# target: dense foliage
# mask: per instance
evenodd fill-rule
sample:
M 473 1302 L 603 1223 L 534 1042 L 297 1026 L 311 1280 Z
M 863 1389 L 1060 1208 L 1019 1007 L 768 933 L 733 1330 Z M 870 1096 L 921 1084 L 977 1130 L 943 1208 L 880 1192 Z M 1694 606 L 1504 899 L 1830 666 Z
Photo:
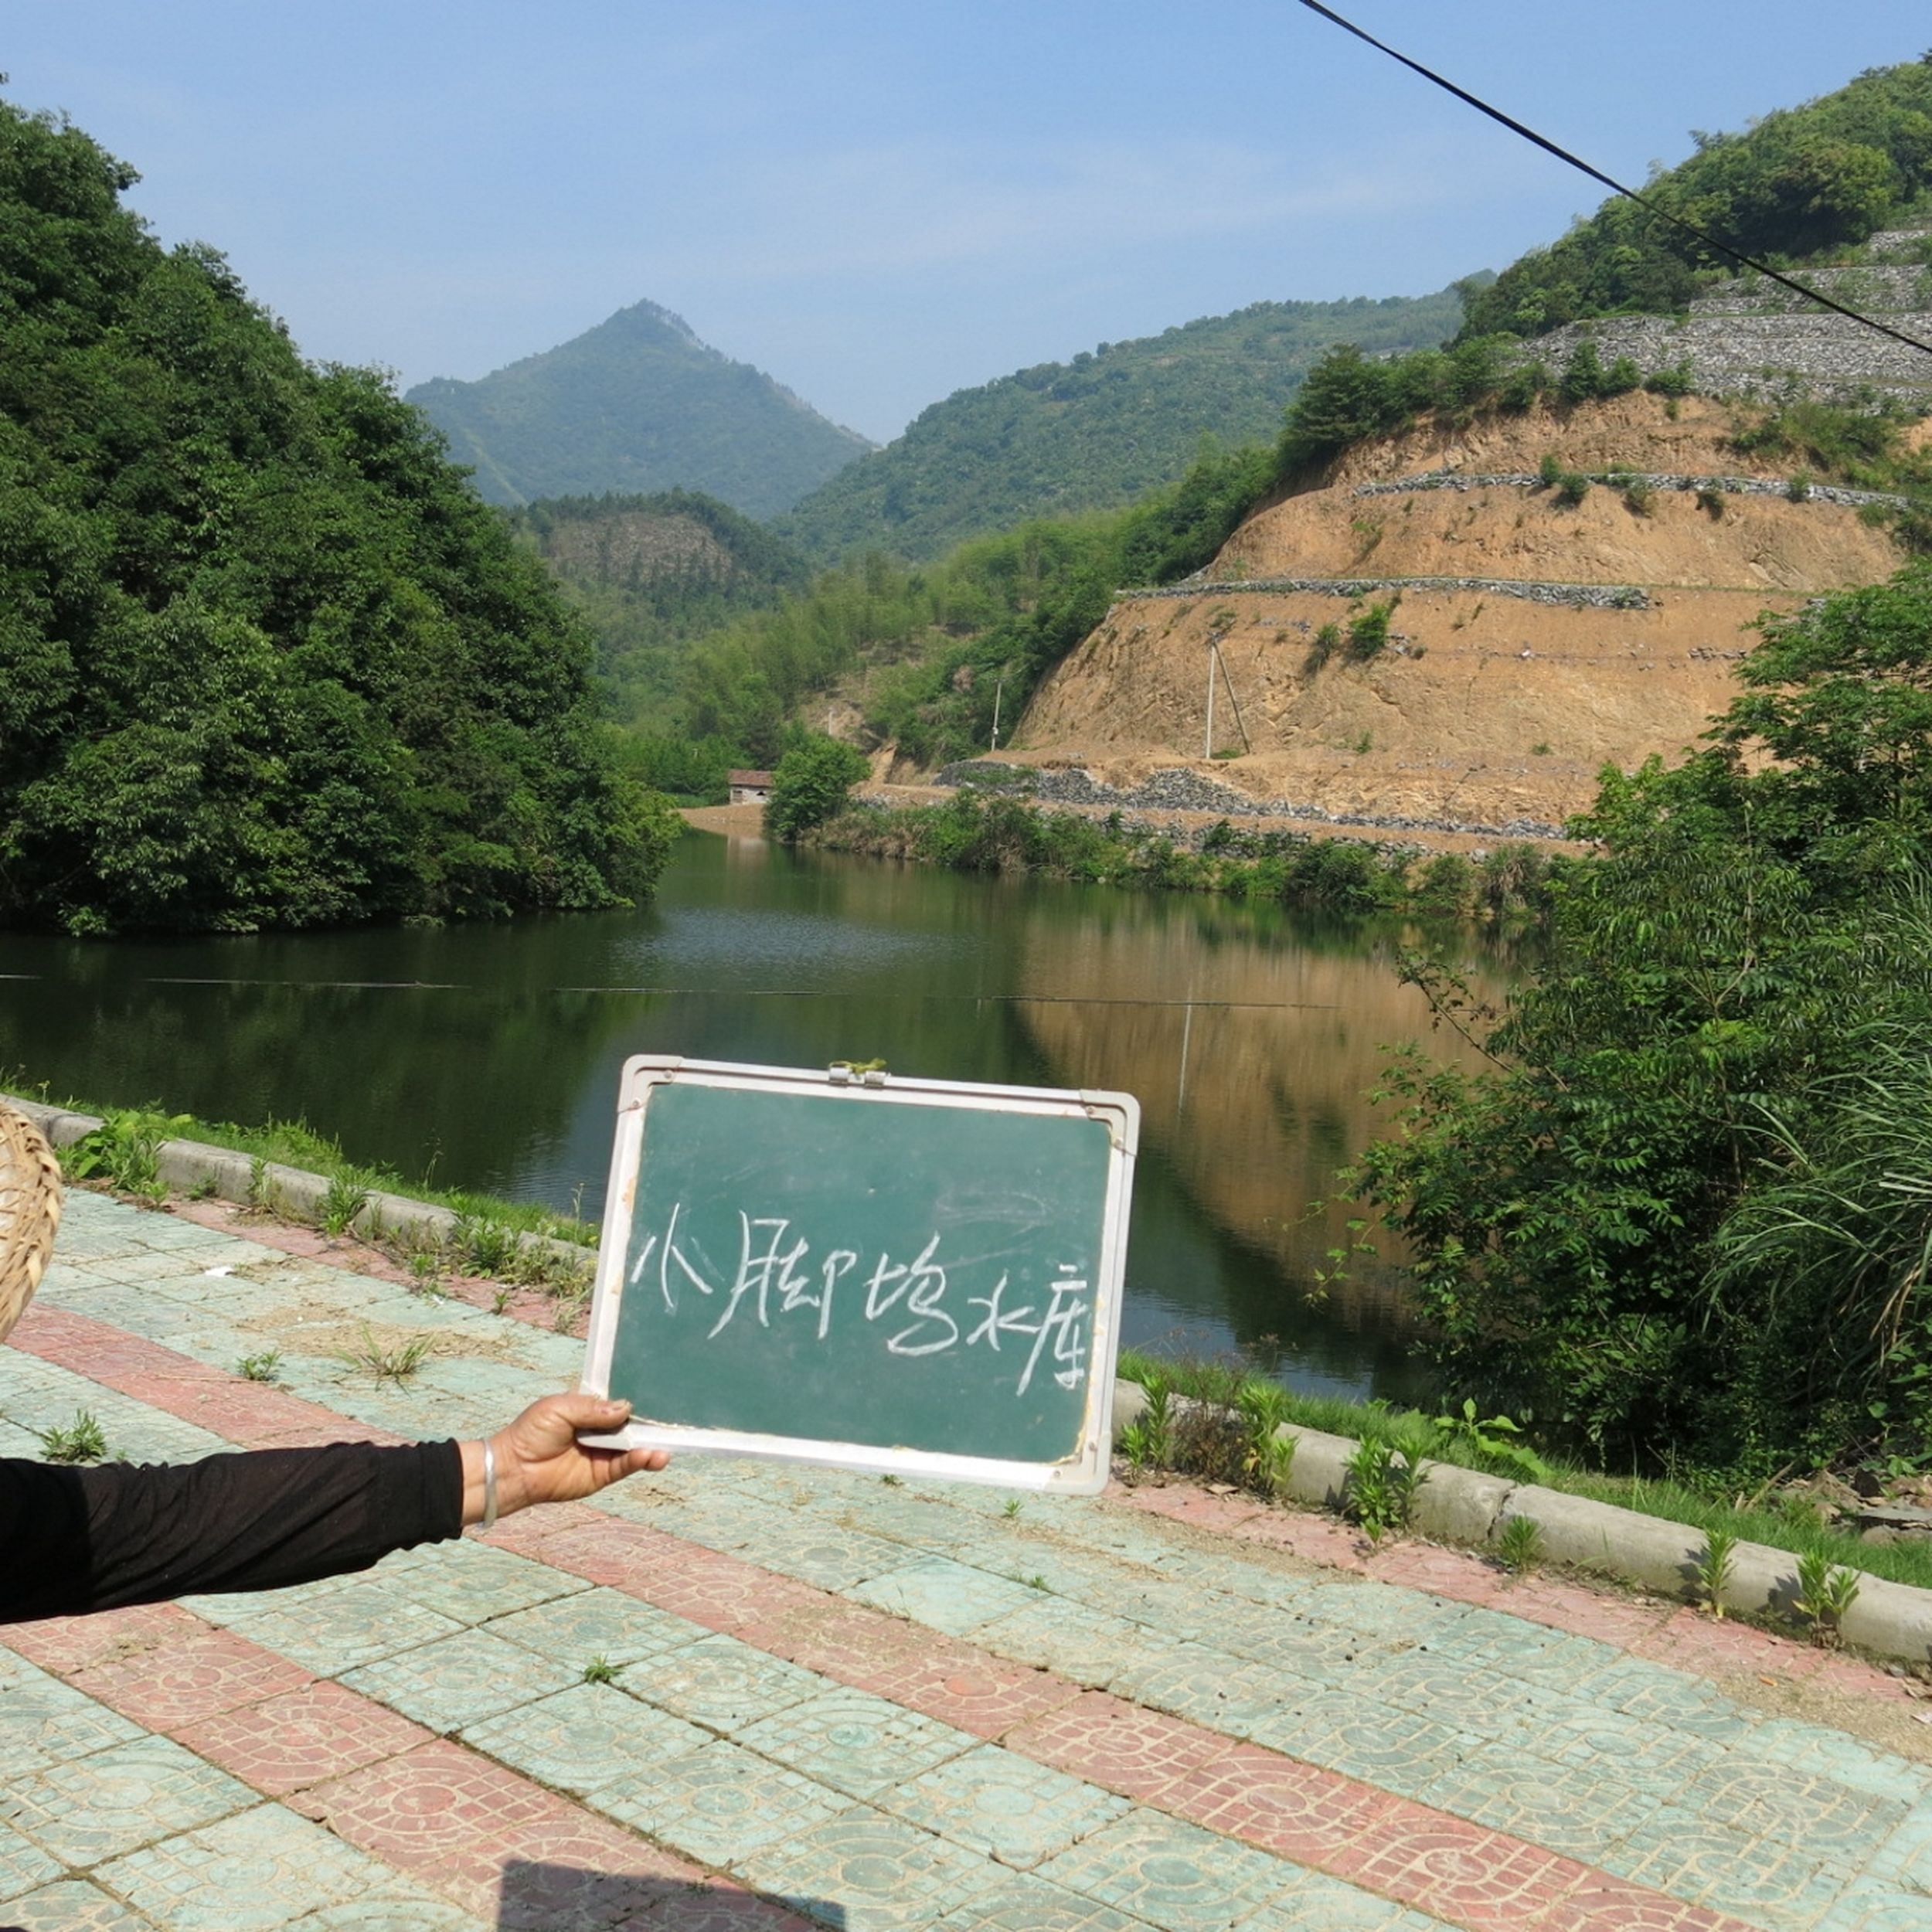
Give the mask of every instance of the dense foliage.
M 1886 583 L 1824 599 L 1791 617 L 1770 617 L 1740 674 L 1747 689 L 1684 765 L 1607 777 L 1582 832 L 1600 851 L 1557 876 L 1551 956 L 1486 1041 L 1495 1065 L 1475 1077 L 1410 1062 L 1397 1075 L 1411 1107 L 1403 1133 L 1370 1149 L 1358 1173 L 1362 1191 L 1415 1245 L 1418 1294 L 1460 1387 L 1590 1441 L 1616 1465 L 1674 1454 L 1733 1477 L 1765 1475 L 1790 1461 L 1873 1451 L 1923 1457 L 1932 1434 L 1932 878 L 1923 862 L 1932 815 L 1932 564 L 1916 563 Z
M 655 781 L 682 792 L 690 778 L 719 782 L 727 764 L 773 764 L 787 743 L 787 721 L 808 695 L 864 670 L 866 730 L 926 764 L 986 748 L 997 708 L 1009 732 L 1035 682 L 1098 624 L 1121 584 L 1173 580 L 1208 562 L 1272 480 L 1272 459 L 1265 450 L 1204 453 L 1181 482 L 1123 512 L 1040 521 L 961 546 L 937 564 L 916 569 L 876 553 L 820 574 L 809 587 L 682 649 L 675 661 L 675 690 L 649 721 L 628 687 L 619 701 L 647 727 L 633 753 Z M 697 770 L 691 745 L 709 762 Z
M 781 527 L 811 553 L 830 560 L 876 548 L 906 559 L 932 560 L 964 540 L 1040 517 L 1116 506 L 1172 484 L 1196 456 L 1204 434 L 1233 445 L 1271 438 L 1302 375 L 1330 345 L 1345 341 L 1376 355 L 1440 341 L 1458 325 L 1464 290 L 1484 287 L 1487 277 L 1420 298 L 1257 304 L 1229 316 L 1199 320 L 1141 340 L 1104 345 L 1066 363 L 1042 364 L 931 405 L 893 443 L 844 470 L 800 504 Z
M 1740 134 L 1696 135 L 1697 152 L 1649 183 L 1645 192 L 1667 210 L 1749 254 L 1785 265 L 1859 240 L 1905 213 L 1932 185 L 1932 54 L 1918 61 L 1863 73 L 1840 90 L 1801 107 L 1770 114 Z M 1621 196 L 1609 202 L 1554 244 L 1522 257 L 1484 291 L 1472 293 L 1463 330 L 1465 338 L 1500 333 L 1531 337 L 1575 319 L 1629 312 L 1667 313 L 1687 307 L 1705 270 L 1730 268 L 1726 258 Z
M 830 849 L 910 859 L 969 872 L 1028 872 L 1083 882 L 1221 894 L 1352 916 L 1387 911 L 1438 917 L 1501 917 L 1541 908 L 1549 866 L 1537 848 L 1517 843 L 1497 847 L 1475 862 L 1454 852 L 1424 857 L 1413 849 L 1294 831 L 1236 828 L 1225 819 L 1206 831 L 1197 851 L 1160 832 L 1130 827 L 1117 812 L 1100 816 L 1041 807 L 1026 795 L 1026 768 L 1013 767 L 1015 787 L 968 784 L 942 804 L 891 808 L 858 804 L 825 825 L 815 840 Z
M 573 340 L 469 383 L 442 377 L 415 386 L 407 394 L 447 434 L 457 458 L 474 467 L 476 487 L 488 501 L 509 505 L 542 498 L 685 488 L 709 493 L 753 518 L 775 516 L 872 447 L 866 439 L 825 419 L 765 374 L 704 345 L 679 318 L 647 301 L 624 309 Z
M 853 747 L 820 734 L 795 744 L 784 753 L 773 774 L 773 784 L 764 815 L 767 829 L 775 837 L 792 842 L 845 808 L 854 787 L 866 778 L 869 767 L 865 757 Z
M 590 647 L 534 560 L 519 556 L 498 515 L 477 502 L 420 417 L 367 371 L 309 368 L 216 255 L 199 247 L 164 251 L 119 200 L 134 175 L 73 128 L 0 104 L 0 920 L 94 932 L 133 928 L 241 930 L 368 918 L 597 906 L 648 889 L 668 848 L 663 810 L 612 771 L 589 684 Z
M 648 732 L 662 729 L 666 708 L 675 697 L 682 647 L 806 587 L 811 574 L 801 556 L 770 532 L 718 500 L 692 491 L 675 490 L 651 495 L 545 499 L 511 513 L 512 528 L 546 563 L 597 638 L 598 679 L 621 720 Z

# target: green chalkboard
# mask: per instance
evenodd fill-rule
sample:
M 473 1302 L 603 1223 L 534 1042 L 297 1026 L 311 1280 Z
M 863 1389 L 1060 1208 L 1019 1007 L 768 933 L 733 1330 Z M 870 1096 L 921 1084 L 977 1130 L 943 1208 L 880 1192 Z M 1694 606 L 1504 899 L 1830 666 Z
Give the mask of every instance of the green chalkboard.
M 1125 1225 L 1138 1113 L 1131 1097 L 641 1059 L 628 1066 L 590 1329 L 584 1386 L 628 1398 L 636 1417 L 626 1439 L 1087 1492 L 1104 1484 Z

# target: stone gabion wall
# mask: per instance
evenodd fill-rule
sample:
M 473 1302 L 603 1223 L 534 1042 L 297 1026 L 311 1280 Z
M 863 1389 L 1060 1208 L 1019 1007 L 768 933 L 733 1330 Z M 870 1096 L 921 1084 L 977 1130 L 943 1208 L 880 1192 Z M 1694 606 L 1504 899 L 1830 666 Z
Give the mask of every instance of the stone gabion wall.
M 1337 579 L 1322 578 L 1251 577 L 1234 580 L 1209 580 L 1198 576 L 1172 585 L 1122 590 L 1115 594 L 1122 598 L 1177 600 L 1240 593 L 1311 593 L 1355 600 L 1388 590 L 1437 590 L 1513 597 L 1544 604 L 1607 610 L 1641 610 L 1651 607 L 1649 597 L 1638 587 L 1432 577 Z
M 1390 830 L 1450 832 L 1514 838 L 1560 837 L 1561 828 L 1541 821 L 1521 818 L 1498 824 L 1376 815 L 1331 813 L 1312 804 L 1258 799 L 1185 767 L 1164 768 L 1131 787 L 1117 787 L 1097 781 L 1083 767 L 1038 767 L 984 759 L 956 762 L 943 767 L 929 782 L 939 787 L 954 788 L 968 785 L 1023 796 L 1041 804 L 1107 808 L 1123 812 L 1124 828 L 1159 832 L 1197 849 L 1208 828 L 1192 828 L 1184 838 L 1171 827 L 1128 821 L 1124 815 L 1135 811 L 1191 811 L 1226 817 L 1260 817 L 1332 825 Z
M 1790 483 L 1774 478 L 1726 475 L 1697 475 L 1617 471 L 1585 472 L 1591 483 L 1614 488 L 1635 482 L 1657 491 L 1681 492 L 1713 490 L 1731 495 L 1792 497 Z M 1351 494 L 1359 498 L 1417 493 L 1443 489 L 1463 492 L 1493 487 L 1545 488 L 1539 475 L 1528 472 L 1464 473 L 1444 469 L 1406 478 L 1358 485 Z M 1910 500 L 1899 493 L 1860 490 L 1821 484 L 1808 484 L 1801 499 L 1855 508 L 1872 505 L 1905 509 Z

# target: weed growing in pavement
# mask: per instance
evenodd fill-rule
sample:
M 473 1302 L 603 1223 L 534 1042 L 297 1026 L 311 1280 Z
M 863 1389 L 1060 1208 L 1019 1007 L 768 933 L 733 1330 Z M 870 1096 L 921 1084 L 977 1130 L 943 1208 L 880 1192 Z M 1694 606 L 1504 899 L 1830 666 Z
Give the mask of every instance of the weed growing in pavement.
M 1137 1475 L 1150 1468 L 1163 1466 L 1171 1462 L 1173 1457 L 1172 1386 L 1158 1373 L 1149 1373 L 1141 1383 L 1147 1401 L 1141 1417 L 1123 1431 L 1121 1446 L 1131 1468 Z
M 1348 1507 L 1356 1521 L 1375 1544 L 1409 1527 L 1417 1492 L 1426 1479 L 1421 1442 L 1412 1435 L 1399 1443 L 1385 1434 L 1366 1435 L 1348 1462 Z
M 108 1458 L 108 1446 L 103 1427 L 91 1410 L 79 1409 L 70 1425 L 54 1425 L 39 1433 L 46 1458 L 50 1462 L 66 1464 L 98 1462 Z
M 419 1372 L 434 1350 L 434 1338 L 425 1335 L 417 1335 L 386 1349 L 378 1342 L 368 1323 L 364 1323 L 359 1345 L 339 1356 L 351 1367 L 368 1370 L 379 1383 L 386 1379 L 402 1383 Z
M 1794 1607 L 1810 1621 L 1813 1641 L 1822 1645 L 1841 1640 L 1842 1621 L 1860 1593 L 1858 1575 L 1849 1568 L 1834 1565 L 1825 1553 L 1815 1552 L 1800 1556 L 1798 1567 L 1799 1593 Z
M 165 1117 L 153 1110 L 121 1110 L 108 1114 L 100 1126 L 66 1149 L 63 1161 L 70 1179 L 102 1179 L 118 1192 L 152 1206 L 165 1199 L 166 1188 L 158 1172 L 158 1148 L 171 1130 L 186 1123 L 189 1116 Z
M 1015 1497 L 1007 1499 L 1002 1506 L 1002 1514 L 1009 1520 L 1018 1519 L 1022 1506 L 1021 1498 Z
M 246 1379 L 262 1383 L 274 1383 L 278 1382 L 280 1367 L 283 1359 L 280 1349 L 272 1347 L 267 1350 L 240 1359 L 236 1366 L 236 1372 Z
M 888 1472 L 882 1474 L 880 1480 L 883 1485 L 896 1488 L 903 1486 L 902 1478 L 893 1473 Z
M 581 1682 L 591 1685 L 607 1685 L 614 1682 L 618 1674 L 617 1667 L 601 1654 L 591 1658 L 583 1668 Z
M 1695 1566 L 1695 1581 L 1699 1593 L 1713 1617 L 1721 1619 L 1725 1614 L 1721 1597 L 1733 1580 L 1735 1569 L 1734 1553 L 1740 1539 L 1735 1533 L 1720 1529 L 1707 1530 L 1704 1554 Z
M 1512 1516 L 1508 1519 L 1498 1540 L 1498 1556 L 1504 1568 L 1515 1574 L 1537 1567 L 1543 1560 L 1544 1552 L 1541 1530 L 1533 1519 L 1523 1516 Z
M 1275 1384 L 1255 1381 L 1245 1384 L 1238 1393 L 1236 1406 L 1246 1437 L 1242 1470 L 1247 1483 L 1264 1495 L 1273 1496 L 1286 1487 L 1292 1467 L 1298 1438 L 1280 1433 L 1288 1420 L 1289 1402 L 1287 1392 Z
M 499 1316 L 504 1315 L 515 1293 L 513 1287 L 508 1286 L 499 1286 L 493 1293 L 492 1299 L 492 1312 Z
M 318 1207 L 318 1217 L 321 1230 L 332 1238 L 337 1238 L 350 1231 L 369 1202 L 369 1191 L 346 1176 L 339 1175 L 330 1179 Z

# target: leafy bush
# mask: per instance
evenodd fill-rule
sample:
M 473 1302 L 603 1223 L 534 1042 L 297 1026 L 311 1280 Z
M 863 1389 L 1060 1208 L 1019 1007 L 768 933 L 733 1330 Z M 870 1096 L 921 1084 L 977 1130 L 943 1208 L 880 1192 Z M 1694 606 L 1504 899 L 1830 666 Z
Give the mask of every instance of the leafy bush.
M 773 836 L 790 842 L 831 818 L 845 807 L 853 787 L 865 779 L 869 768 L 865 756 L 854 747 L 821 736 L 786 752 L 774 771 L 770 795 L 764 809 L 764 823 Z

